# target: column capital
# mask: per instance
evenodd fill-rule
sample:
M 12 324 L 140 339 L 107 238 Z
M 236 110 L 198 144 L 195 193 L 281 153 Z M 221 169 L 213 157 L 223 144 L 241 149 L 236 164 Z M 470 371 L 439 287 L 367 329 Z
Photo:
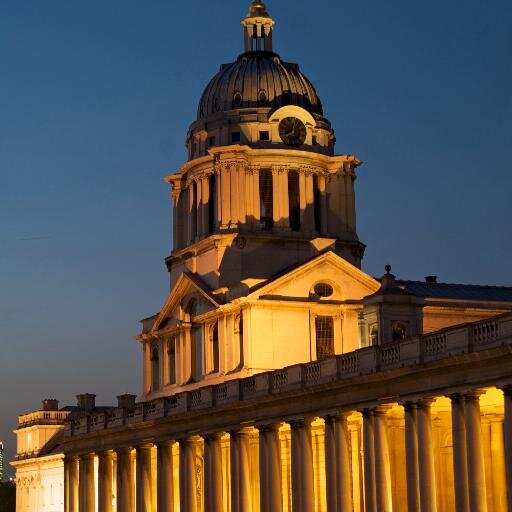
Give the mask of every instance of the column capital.
M 169 447 L 173 447 L 176 443 L 176 441 L 174 440 L 162 440 L 154 443 L 158 447 L 166 448 Z
M 393 407 L 389 404 L 380 404 L 374 408 L 374 415 L 377 416 L 386 416 L 389 411 Z
M 147 442 L 136 446 L 136 450 L 139 451 L 151 450 L 153 448 L 154 444 L 153 442 Z
M 220 441 L 222 438 L 224 434 L 224 432 L 215 432 L 213 433 L 209 433 L 203 436 L 203 438 L 204 440 L 209 442 L 214 441 Z
M 399 404 L 403 406 L 403 407 L 406 412 L 410 412 L 418 409 L 418 405 L 417 402 L 411 401 L 406 401 Z
M 435 401 L 435 398 L 433 397 L 425 397 L 419 400 L 418 399 L 417 405 L 418 409 L 429 409 L 434 401 Z
M 347 422 L 349 417 L 351 416 L 352 412 L 346 411 L 342 411 L 344 412 L 340 412 L 329 414 L 323 417 L 325 424 L 342 423 Z
M 506 397 L 512 397 L 512 383 L 508 384 L 507 384 L 500 388 L 503 392 Z
M 272 432 L 278 432 L 282 424 L 282 422 L 278 422 L 274 423 L 259 425 L 256 428 L 261 432 L 259 433 Z
M 253 431 L 253 427 L 241 427 L 243 428 L 231 430 L 229 433 L 231 437 L 235 437 L 250 436 Z
M 80 460 L 89 461 L 94 460 L 95 454 L 94 452 L 88 452 L 90 453 L 80 454 L 79 458 Z
M 132 447 L 128 447 L 124 446 L 126 447 L 121 447 L 117 448 L 114 450 L 116 454 L 121 455 L 130 455 L 132 451 L 133 448 Z
M 478 401 L 480 396 L 484 394 L 485 394 L 486 391 L 482 389 L 474 389 L 464 394 L 464 397 L 467 402 L 474 401 Z
M 372 418 L 374 415 L 374 409 L 372 408 L 365 408 L 361 411 L 360 411 L 365 419 Z
M 311 424 L 313 420 L 312 418 L 298 418 L 300 419 L 295 419 L 288 422 L 291 428 L 291 429 L 296 430 L 308 428 Z

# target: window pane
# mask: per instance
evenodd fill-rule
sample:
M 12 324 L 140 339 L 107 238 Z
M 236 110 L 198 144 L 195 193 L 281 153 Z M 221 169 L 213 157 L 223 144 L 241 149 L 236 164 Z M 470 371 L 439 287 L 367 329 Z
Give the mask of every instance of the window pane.
M 289 214 L 290 226 L 293 231 L 300 231 L 300 210 L 299 187 L 299 177 L 297 172 L 293 171 L 288 174 L 288 183 L 289 205 Z
M 316 334 L 316 339 L 317 359 L 322 359 L 334 355 L 334 332 L 333 317 L 319 316 L 315 318 Z
M 273 179 L 271 171 L 262 171 L 259 176 L 260 200 L 260 219 L 262 230 L 271 230 L 273 226 Z

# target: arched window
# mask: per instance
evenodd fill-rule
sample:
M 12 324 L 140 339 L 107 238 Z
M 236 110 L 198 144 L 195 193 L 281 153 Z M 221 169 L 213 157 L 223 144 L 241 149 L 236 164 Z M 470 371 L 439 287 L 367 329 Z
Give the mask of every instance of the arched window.
M 395 322 L 393 325 L 393 341 L 397 341 L 406 339 L 407 335 L 407 328 L 405 324 L 401 322 Z
M 210 235 L 214 233 L 215 229 L 215 215 L 216 189 L 216 178 L 215 174 L 212 174 L 209 179 L 209 191 L 208 214 L 209 223 L 208 228 L 208 232 Z
M 153 347 L 151 354 L 151 366 L 152 388 L 151 386 L 152 391 L 158 390 L 160 386 L 159 364 L 159 360 L 158 347 Z
M 212 373 L 219 372 L 219 359 L 220 361 L 219 352 L 219 346 L 218 325 L 218 321 L 211 327 L 210 334 L 210 339 L 211 361 L 211 369 Z
M 313 177 L 313 181 L 314 203 L 314 219 L 315 231 L 319 233 L 321 232 L 321 224 L 320 201 L 320 193 L 318 176 L 315 174 Z
M 379 332 L 378 327 L 379 326 L 375 325 L 371 327 L 370 332 L 370 346 L 373 346 L 378 345 Z
M 260 207 L 260 222 L 262 230 L 271 230 L 273 227 L 273 181 L 272 171 L 265 170 L 260 172 L 259 177 Z
M 334 325 L 333 318 L 328 316 L 317 316 L 315 320 L 316 336 L 316 351 L 318 360 L 335 355 L 334 354 Z
M 288 184 L 289 206 L 289 214 L 290 228 L 294 231 L 300 231 L 300 206 L 299 183 L 299 174 L 295 171 L 291 171 L 288 175 Z
M 167 349 L 168 353 L 168 366 L 169 384 L 176 384 L 176 340 L 174 336 L 169 340 Z

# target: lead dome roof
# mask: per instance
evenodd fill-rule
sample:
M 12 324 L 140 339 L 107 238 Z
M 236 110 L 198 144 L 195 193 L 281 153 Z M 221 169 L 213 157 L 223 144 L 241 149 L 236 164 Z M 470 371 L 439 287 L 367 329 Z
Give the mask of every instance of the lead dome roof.
M 303 108 L 315 116 L 323 116 L 323 110 L 321 101 L 313 85 L 300 70 L 298 65 L 282 61 L 276 53 L 265 51 L 252 51 L 241 54 L 235 62 L 222 65 L 219 71 L 211 80 L 205 89 L 200 100 L 197 114 L 198 120 L 203 119 L 219 112 L 252 108 L 262 108 L 267 107 L 273 110 L 288 105 L 295 105 Z

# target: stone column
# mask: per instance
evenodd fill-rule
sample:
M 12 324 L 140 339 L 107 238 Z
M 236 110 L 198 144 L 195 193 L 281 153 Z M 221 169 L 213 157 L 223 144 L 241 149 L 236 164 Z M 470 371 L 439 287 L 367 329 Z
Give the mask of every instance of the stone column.
M 195 447 L 196 441 L 191 438 L 180 441 L 180 512 L 196 512 L 197 510 L 196 472 L 195 463 Z
M 94 454 L 90 453 L 80 456 L 79 462 L 79 484 L 80 506 L 80 512 L 95 512 L 95 498 L 94 465 Z
M 328 232 L 327 218 L 327 204 L 326 183 L 326 179 L 325 175 L 318 175 L 318 184 L 320 196 L 320 217 L 321 231 L 321 235 L 327 236 Z
M 418 402 L 417 422 L 418 434 L 418 455 L 420 486 L 420 500 L 422 512 L 437 512 L 437 502 L 434 457 L 432 439 L 431 404 L 433 400 L 427 399 Z
M 504 438 L 503 421 L 500 417 L 491 419 L 490 426 L 490 437 L 492 465 L 492 483 L 494 503 L 494 508 L 493 512 L 506 512 L 508 508 L 505 461 L 504 455 L 505 451 L 504 444 Z
M 502 388 L 504 395 L 504 450 L 506 473 L 506 483 L 508 499 L 508 511 L 512 512 L 512 383 Z
M 280 228 L 284 230 L 288 231 L 290 230 L 289 201 L 288 170 L 286 167 L 280 167 L 278 170 L 280 182 Z
M 222 452 L 221 443 L 222 437 L 222 433 L 214 433 L 205 437 L 205 442 L 207 446 L 205 448 L 205 480 L 208 480 L 208 486 L 205 486 L 208 492 L 205 496 L 205 501 L 208 505 L 208 510 L 212 512 L 224 512 L 223 495 L 223 481 Z
M 469 489 L 469 503 L 471 512 L 483 512 L 487 511 L 487 505 L 485 475 L 481 425 L 480 420 L 480 408 L 479 401 L 480 391 L 475 391 L 465 395 L 465 410 L 467 445 L 467 458 Z
M 153 505 L 152 500 L 152 483 L 153 479 L 151 463 L 151 450 L 153 445 L 148 443 L 137 447 L 136 450 L 136 489 L 137 501 L 136 512 L 152 512 Z
M 315 506 L 314 495 L 313 468 L 313 455 L 311 433 L 311 420 L 306 419 L 304 420 L 297 420 L 290 423 L 292 439 L 292 488 L 293 510 L 296 510 L 305 512 L 314 510 Z
M 268 471 L 267 473 L 268 459 L 267 446 L 265 434 L 265 426 L 258 426 L 259 436 L 259 471 L 260 493 L 260 507 L 261 511 L 265 510 L 269 510 L 268 482 Z M 238 512 L 235 508 L 231 512 Z
M 307 208 L 306 193 L 306 177 L 304 169 L 299 169 L 299 196 L 300 216 L 300 220 L 301 232 L 306 232 L 306 212 Z
M 349 232 L 356 232 L 356 220 L 354 186 L 354 182 L 356 177 L 351 165 L 347 163 L 344 170 L 345 181 L 346 199 L 347 227 Z
M 463 395 L 455 394 L 450 396 L 451 401 L 452 427 L 453 451 L 453 462 L 454 480 L 455 502 L 457 512 L 469 512 L 469 494 L 468 479 L 467 456 L 466 430 L 465 423 L 465 400 Z
M 79 473 L 78 458 L 74 456 L 65 457 L 64 465 L 65 469 L 65 508 L 66 512 L 79 512 L 79 491 L 78 487 L 79 477 Z
M 201 236 L 206 237 L 209 233 L 209 226 L 210 222 L 209 217 L 209 211 L 210 207 L 209 202 L 214 199 L 210 197 L 209 180 L 209 176 L 202 176 L 199 181 L 202 191 L 201 190 L 202 203 L 201 207 L 202 213 L 202 227 Z
M 306 233 L 311 233 L 315 230 L 314 211 L 314 198 L 313 177 L 313 173 L 310 171 L 306 171 L 306 177 L 305 184 L 306 190 L 306 202 L 305 229 Z
M 406 466 L 407 488 L 407 494 L 408 512 L 420 512 L 420 496 L 419 477 L 418 454 L 417 407 L 414 403 L 408 402 L 404 405 L 405 427 Z
M 237 192 L 238 210 L 238 217 L 239 223 L 245 225 L 246 223 L 247 210 L 248 196 L 248 188 L 246 184 L 246 166 L 245 162 L 240 162 L 238 166 L 238 188 Z
M 204 206 L 202 196 L 202 187 L 201 183 L 202 179 L 200 178 L 195 178 L 196 200 L 196 239 L 200 239 L 203 234 L 203 214 Z
M 240 440 L 237 435 L 237 431 L 232 431 L 230 434 L 230 459 L 231 505 L 231 512 L 242 512 L 240 508 L 240 499 L 239 494 L 240 486 L 239 477 L 240 479 L 239 468 L 239 460 Z M 262 436 L 260 436 L 260 443 L 262 440 Z
M 173 470 L 174 466 L 173 461 L 173 451 L 174 441 L 165 441 L 157 444 L 157 508 L 158 512 L 174 512 L 174 487 Z
M 238 162 L 232 162 L 230 172 L 230 192 L 231 214 L 231 227 L 236 227 L 239 221 L 238 194 Z
M 235 434 L 238 440 L 238 488 L 239 486 L 238 497 L 240 506 L 239 510 L 242 512 L 252 512 L 251 474 L 251 461 L 250 454 L 251 432 L 251 428 L 243 428 Z
M 231 224 L 231 180 L 230 173 L 231 175 L 231 170 L 228 164 L 225 162 L 220 164 L 220 186 L 219 186 L 221 197 L 219 204 L 221 205 L 221 229 L 228 229 Z
M 133 512 L 135 508 L 134 505 L 134 498 L 135 494 L 134 489 L 133 466 L 133 461 L 131 453 L 132 449 L 127 447 L 116 450 L 117 460 L 117 473 L 116 477 L 117 489 L 117 510 L 125 512 Z
M 374 439 L 375 461 L 375 473 L 377 508 L 378 512 L 392 512 L 391 479 L 389 461 L 389 452 L 387 436 L 387 412 L 390 406 L 379 406 L 374 411 Z
M 280 424 L 275 424 L 267 425 L 259 428 L 261 434 L 262 432 L 265 438 L 266 463 L 265 472 L 266 488 L 260 486 L 260 494 L 267 495 L 266 499 L 262 503 L 267 503 L 268 507 L 265 509 L 262 504 L 260 509 L 275 512 L 282 512 L 281 468 L 279 428 Z
M 350 446 L 347 419 L 350 413 L 342 413 L 332 416 L 325 417 L 325 449 L 326 471 L 327 512 L 352 512 L 352 493 L 350 459 Z
M 196 237 L 197 229 L 197 212 L 195 218 L 193 214 L 194 212 L 194 205 L 196 205 L 196 212 L 198 208 L 196 197 L 194 193 L 194 180 L 190 180 L 188 187 L 188 225 L 188 245 L 194 243 Z
M 113 508 L 112 506 L 113 496 L 113 452 L 109 450 L 98 453 L 98 512 L 112 512 Z
M 273 195 L 273 219 L 275 228 L 281 228 L 281 219 L 282 215 L 280 209 L 281 202 L 280 199 L 281 188 L 280 183 L 280 175 L 277 167 L 272 167 L 272 173 Z
M 252 179 L 252 215 L 254 219 L 254 228 L 259 229 L 261 213 L 260 202 L 259 177 L 259 166 L 254 165 L 249 167 L 250 176 Z
M 363 411 L 363 432 L 364 466 L 364 486 L 365 508 L 365 512 L 380 512 L 377 509 L 375 460 L 374 443 L 374 412 L 368 408 Z

